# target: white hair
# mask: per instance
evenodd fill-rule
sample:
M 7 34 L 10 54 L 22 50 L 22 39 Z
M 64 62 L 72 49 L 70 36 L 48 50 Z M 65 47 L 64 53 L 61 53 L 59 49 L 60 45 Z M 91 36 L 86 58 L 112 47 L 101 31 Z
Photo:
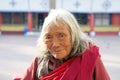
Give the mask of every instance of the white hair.
M 40 55 L 47 55 L 45 54 L 49 51 L 48 50 L 45 43 L 44 42 L 45 31 L 49 24 L 53 24 L 58 25 L 59 21 L 60 22 L 64 24 L 67 24 L 69 27 L 72 40 L 72 44 L 73 50 L 71 51 L 73 51 L 72 55 L 74 55 L 79 54 L 76 52 L 80 51 L 79 55 L 80 54 L 82 54 L 84 50 L 86 50 L 88 48 L 88 44 L 90 43 L 93 44 L 94 42 L 82 31 L 81 30 L 79 25 L 77 21 L 73 15 L 73 14 L 65 10 L 61 9 L 56 10 L 54 9 L 55 10 L 52 9 L 48 15 L 45 19 L 45 20 L 43 24 L 43 28 L 42 29 L 41 34 L 38 40 L 38 45 L 40 49 L 41 52 Z

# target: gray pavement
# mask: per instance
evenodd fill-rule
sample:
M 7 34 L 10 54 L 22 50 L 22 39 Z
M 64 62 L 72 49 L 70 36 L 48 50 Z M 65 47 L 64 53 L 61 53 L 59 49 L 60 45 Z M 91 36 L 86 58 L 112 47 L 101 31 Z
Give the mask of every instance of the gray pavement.
M 16 72 L 22 72 L 26 70 L 26 69 L 30 64 L 35 55 L 39 54 L 38 53 L 38 49 L 36 47 L 36 42 L 38 38 L 38 36 L 30 36 L 14 35 L 1 35 L 0 38 L 0 80 L 12 80 Z M 92 37 L 97 43 L 100 47 L 100 51 L 103 62 L 111 78 L 111 80 L 119 80 L 120 78 L 120 50 L 120 37 L 114 36 L 95 36 L 97 37 Z

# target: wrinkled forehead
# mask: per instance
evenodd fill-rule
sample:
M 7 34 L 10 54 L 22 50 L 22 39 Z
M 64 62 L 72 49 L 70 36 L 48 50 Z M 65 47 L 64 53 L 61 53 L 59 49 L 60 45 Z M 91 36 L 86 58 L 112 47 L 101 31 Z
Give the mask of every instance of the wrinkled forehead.
M 50 24 L 46 25 L 45 31 L 49 29 L 50 27 L 54 27 L 54 29 L 59 29 L 57 28 L 62 29 L 70 30 L 69 25 L 62 20 L 54 20 L 50 22 L 48 23 Z

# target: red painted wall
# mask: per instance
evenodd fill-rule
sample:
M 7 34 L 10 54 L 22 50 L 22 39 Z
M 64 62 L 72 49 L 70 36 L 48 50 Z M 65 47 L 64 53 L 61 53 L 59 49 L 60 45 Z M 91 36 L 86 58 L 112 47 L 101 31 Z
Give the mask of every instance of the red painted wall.
M 112 25 L 120 25 L 120 14 L 112 14 Z

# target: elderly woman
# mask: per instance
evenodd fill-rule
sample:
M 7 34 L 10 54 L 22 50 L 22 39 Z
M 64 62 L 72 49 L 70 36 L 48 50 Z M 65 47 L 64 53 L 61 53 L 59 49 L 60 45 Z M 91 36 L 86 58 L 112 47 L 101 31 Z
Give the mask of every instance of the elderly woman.
M 44 22 L 41 34 L 39 39 L 38 40 L 38 45 L 40 49 L 40 55 L 36 57 L 35 58 L 30 66 L 27 70 L 25 74 L 22 78 L 22 80 L 110 80 L 110 79 L 104 66 L 101 60 L 98 48 L 92 40 L 85 34 L 81 31 L 80 27 L 75 18 L 70 12 L 63 10 L 51 10 L 49 14 L 46 18 Z

